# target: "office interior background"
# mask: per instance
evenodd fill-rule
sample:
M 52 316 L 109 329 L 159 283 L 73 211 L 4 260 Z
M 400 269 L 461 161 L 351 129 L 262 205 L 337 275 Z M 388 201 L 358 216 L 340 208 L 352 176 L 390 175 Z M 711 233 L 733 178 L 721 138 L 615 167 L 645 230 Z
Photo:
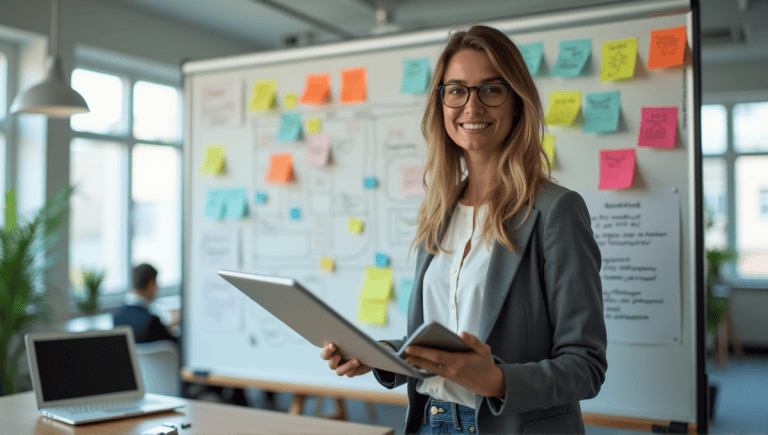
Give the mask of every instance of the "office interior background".
M 25 216 L 68 183 L 76 186 L 68 223 L 59 246 L 64 253 L 47 273 L 42 284 L 52 308 L 52 325 L 82 316 L 75 304 L 81 290 L 80 270 L 99 269 L 106 271 L 97 313 L 106 313 L 120 305 L 125 292 L 129 290 L 131 266 L 145 261 L 157 266 L 160 296 L 179 298 L 182 274 L 182 166 L 183 94 L 179 67 L 183 61 L 213 58 L 360 38 L 374 34 L 450 26 L 611 2 L 598 0 L 284 0 L 61 0 L 57 48 L 73 88 L 86 98 L 92 113 L 61 120 L 8 114 L 12 97 L 43 79 L 49 47 L 51 5 L 49 0 L 0 0 L 0 189 L 16 189 L 18 214 Z M 706 249 L 735 248 L 738 258 L 723 271 L 729 285 L 733 325 L 743 347 L 768 350 L 768 196 L 768 0 L 701 0 L 703 192 L 711 221 L 705 235 Z

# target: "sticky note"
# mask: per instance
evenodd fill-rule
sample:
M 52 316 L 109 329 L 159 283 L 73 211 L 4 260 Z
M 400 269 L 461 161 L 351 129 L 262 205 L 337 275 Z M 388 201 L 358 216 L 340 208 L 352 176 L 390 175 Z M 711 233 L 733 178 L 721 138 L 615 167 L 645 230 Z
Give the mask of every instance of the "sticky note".
M 225 148 L 222 146 L 206 146 L 203 162 L 199 170 L 200 175 L 220 175 L 226 172 L 225 153 Z
M 403 59 L 402 72 L 401 93 L 406 94 L 420 94 L 425 92 L 428 87 L 430 79 L 430 66 L 428 58 L 420 58 L 416 59 Z
M 618 189 L 631 187 L 635 169 L 635 149 L 621 149 L 619 150 L 601 150 L 600 155 L 600 174 L 599 189 Z
M 281 121 L 279 130 L 276 139 L 283 142 L 296 141 L 300 139 L 302 135 L 302 124 L 301 113 L 286 113 L 281 115 Z
M 276 97 L 275 93 L 276 85 L 274 81 L 263 81 L 254 83 L 253 87 L 252 96 L 249 105 L 248 110 L 252 112 L 264 112 L 276 106 Z
M 591 39 L 582 39 L 580 40 L 561 41 L 559 44 L 559 51 L 558 58 L 551 72 L 551 76 L 570 77 L 577 77 L 583 73 L 588 61 L 591 57 Z
M 258 203 L 265 203 L 267 199 L 267 196 L 265 192 L 256 192 L 255 195 L 255 202 Z
M 206 194 L 206 204 L 204 214 L 205 217 L 213 219 L 221 219 L 224 217 L 225 191 L 221 189 L 209 189 Z
M 369 299 L 374 299 L 384 301 L 394 299 L 393 284 L 393 278 L 392 269 L 385 267 L 372 267 L 370 266 L 366 268 L 365 273 L 363 288 L 361 293 L 361 297 Z
M 306 147 L 305 164 L 311 166 L 317 166 L 322 167 L 328 164 L 330 157 L 330 147 L 331 139 L 329 134 L 315 134 L 310 136 Z
M 400 168 L 400 191 L 403 196 L 410 196 L 423 194 L 423 187 L 422 183 L 423 173 L 423 165 L 405 165 Z
M 542 140 L 542 146 L 546 156 L 549 161 L 550 168 L 554 167 L 555 152 L 554 143 L 554 136 L 551 134 L 545 134 Z M 545 166 L 546 169 L 546 163 Z
M 231 188 L 225 190 L 224 196 L 225 200 L 224 211 L 224 217 L 227 219 L 234 220 L 241 219 L 249 215 L 248 205 L 246 189 L 244 188 Z
M 634 77 L 638 46 L 636 37 L 613 41 L 607 41 L 602 43 L 601 77 L 601 81 L 605 81 L 625 79 L 629 79 Z
M 300 208 L 295 207 L 290 210 L 291 219 L 296 220 L 302 219 L 301 218 L 302 214 Z
M 389 257 L 385 254 L 381 253 L 377 253 L 375 257 L 375 262 L 377 267 L 382 268 L 388 267 L 389 265 Z
M 364 180 L 364 188 L 369 189 L 375 189 L 378 185 L 378 181 L 376 177 L 366 177 Z
M 648 69 L 653 69 L 680 65 L 683 63 L 686 44 L 686 26 L 651 31 L 650 40 L 650 46 L 648 64 Z
M 585 101 L 583 110 L 584 116 L 583 132 L 590 133 L 598 133 L 615 132 L 618 127 L 620 108 L 620 91 L 598 93 L 586 94 Z
M 400 282 L 400 288 L 398 296 L 398 310 L 405 313 L 408 311 L 408 306 L 413 286 L 413 279 L 402 279 Z
M 318 118 L 312 118 L 307 121 L 306 126 L 305 126 L 308 133 L 313 134 L 318 133 L 321 129 L 322 125 L 320 119 Z
M 328 272 L 332 272 L 334 269 L 334 261 L 332 258 L 328 257 L 321 257 L 319 267 L 322 270 Z
M 356 218 L 350 218 L 348 221 L 347 227 L 347 231 L 354 234 L 361 234 L 363 229 L 363 221 Z
M 529 72 L 533 76 L 537 76 L 539 73 L 541 68 L 543 56 L 543 42 L 536 42 L 527 44 L 519 45 L 518 48 L 523 58 Z
M 638 140 L 638 146 L 648 147 L 669 148 L 674 148 L 677 128 L 678 111 L 678 107 L 643 107 L 641 110 L 641 121 Z
M 284 95 L 284 104 L 283 104 L 286 109 L 292 109 L 296 107 L 297 102 L 297 98 L 296 94 L 291 93 Z
M 550 93 L 549 104 L 549 109 L 545 117 L 545 123 L 548 125 L 559 125 L 568 126 L 572 125 L 578 116 L 581 104 L 581 92 L 577 91 L 571 92 L 554 92 Z
M 275 153 L 270 156 L 270 161 L 267 178 L 267 183 L 284 184 L 290 182 L 293 174 L 292 165 L 293 157 L 291 153 Z
M 387 324 L 387 305 L 386 301 L 360 298 L 360 302 L 358 314 L 358 322 L 367 324 L 383 326 Z
M 365 102 L 366 98 L 366 80 L 367 70 L 362 67 L 341 70 L 340 77 L 340 87 L 341 85 L 340 100 L 341 103 L 358 103 Z
M 330 74 L 324 73 L 325 74 L 308 75 L 305 79 L 305 88 L 299 100 L 300 103 L 305 104 L 319 104 L 327 102 L 330 96 L 330 83 L 331 81 Z

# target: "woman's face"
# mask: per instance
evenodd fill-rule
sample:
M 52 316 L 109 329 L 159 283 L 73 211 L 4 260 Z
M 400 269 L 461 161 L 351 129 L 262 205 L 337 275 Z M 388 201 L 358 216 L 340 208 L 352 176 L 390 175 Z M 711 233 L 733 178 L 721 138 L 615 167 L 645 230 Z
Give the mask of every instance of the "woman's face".
M 482 103 L 478 97 L 477 90 L 473 89 L 466 104 L 459 108 L 452 108 L 442 104 L 445 127 L 448 135 L 458 146 L 464 149 L 465 155 L 472 154 L 495 155 L 498 151 L 500 146 L 512 129 L 514 104 L 513 91 L 509 89 L 506 101 L 498 107 L 489 107 Z M 454 83 L 469 86 L 479 86 L 489 83 L 506 83 L 493 66 L 487 54 L 482 51 L 471 49 L 463 49 L 453 55 L 446 66 L 442 80 L 443 84 Z

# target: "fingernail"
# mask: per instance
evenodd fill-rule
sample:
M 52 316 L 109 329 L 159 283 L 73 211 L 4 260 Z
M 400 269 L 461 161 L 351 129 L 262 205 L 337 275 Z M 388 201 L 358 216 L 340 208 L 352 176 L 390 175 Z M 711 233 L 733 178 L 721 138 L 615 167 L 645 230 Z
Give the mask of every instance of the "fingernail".
M 359 362 L 361 361 L 355 360 L 354 364 L 356 367 L 360 366 L 361 363 Z

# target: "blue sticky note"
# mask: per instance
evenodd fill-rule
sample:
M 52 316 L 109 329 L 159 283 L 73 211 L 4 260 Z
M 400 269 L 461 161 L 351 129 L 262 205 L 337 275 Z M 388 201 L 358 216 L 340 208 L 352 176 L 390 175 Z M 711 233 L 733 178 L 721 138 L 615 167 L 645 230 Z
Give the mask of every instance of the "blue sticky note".
M 265 192 L 256 192 L 255 197 L 255 202 L 258 203 L 264 203 L 266 202 L 267 196 Z
M 411 293 L 412 293 L 413 283 L 413 279 L 402 279 L 400 283 L 400 290 L 398 296 L 398 310 L 402 312 L 407 312 Z
M 302 128 L 302 120 L 301 113 L 286 113 L 281 115 L 281 124 L 277 135 L 276 140 L 284 142 L 295 141 L 299 140 L 301 138 Z
M 220 189 L 209 189 L 206 195 L 206 205 L 204 215 L 206 217 L 214 219 L 221 219 L 224 217 L 225 199 L 226 190 Z
M 591 55 L 591 39 L 582 39 L 580 40 L 561 41 L 559 45 L 559 51 L 558 58 L 551 73 L 552 76 L 571 77 L 576 77 L 582 74 L 587 63 Z
M 543 56 L 543 42 L 537 42 L 521 45 L 519 45 L 518 48 L 531 75 L 532 76 L 537 76 L 540 70 Z
M 364 180 L 364 188 L 369 189 L 375 189 L 378 185 L 378 180 L 374 177 L 366 177 Z
M 425 92 L 428 88 L 430 77 L 430 69 L 429 58 L 420 58 L 416 59 L 405 59 L 403 62 L 402 72 L 401 93 L 406 94 L 420 94 Z
M 248 215 L 248 205 L 246 189 L 244 188 L 231 188 L 225 190 L 225 199 L 226 203 L 225 208 L 225 217 L 232 220 L 241 219 Z
M 382 268 L 384 267 L 388 267 L 389 265 L 389 257 L 385 254 L 381 253 L 377 253 L 375 259 L 376 263 L 376 267 Z
M 615 132 L 618 127 L 620 108 L 620 91 L 586 94 L 583 109 L 584 119 L 583 132 L 596 133 Z
M 301 209 L 299 208 L 292 208 L 290 212 L 291 212 L 291 218 L 295 220 L 301 219 Z

